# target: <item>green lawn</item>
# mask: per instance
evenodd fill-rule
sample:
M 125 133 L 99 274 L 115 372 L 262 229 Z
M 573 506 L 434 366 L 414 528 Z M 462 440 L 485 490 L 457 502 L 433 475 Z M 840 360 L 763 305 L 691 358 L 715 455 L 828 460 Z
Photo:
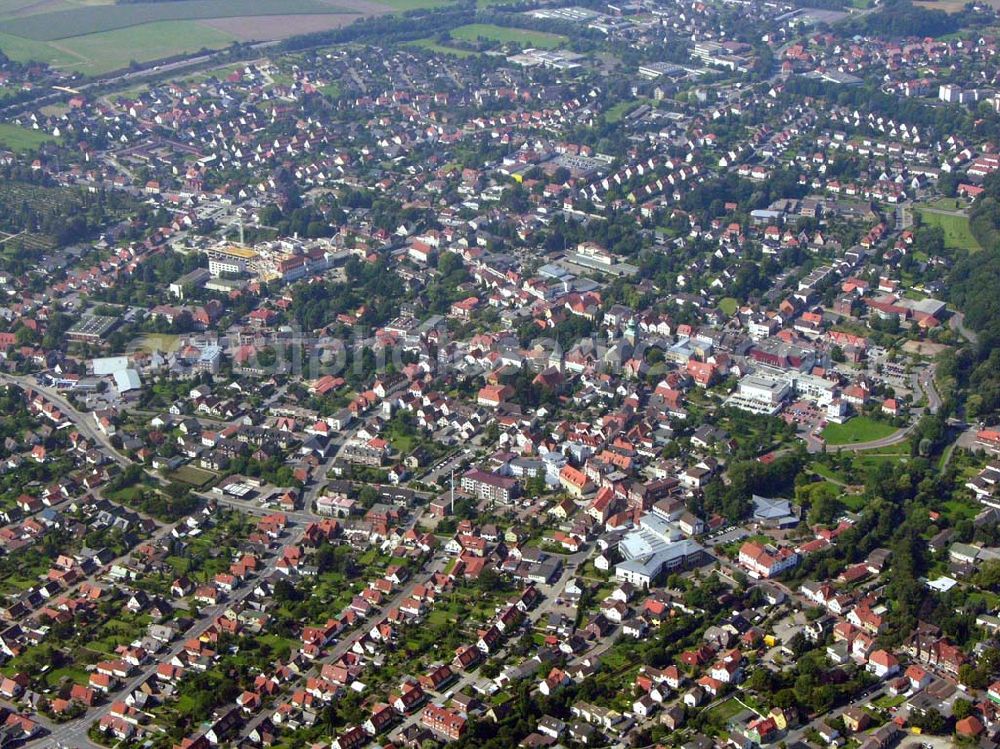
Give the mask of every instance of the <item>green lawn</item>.
M 953 524 L 958 521 L 964 519 L 970 520 L 974 518 L 982 508 L 980 505 L 956 499 L 953 499 L 943 503 L 942 508 L 944 513 Z
M 11 150 L 20 152 L 32 150 L 47 142 L 52 142 L 56 139 L 43 131 L 27 129 L 8 123 L 0 123 L 0 146 Z
M 853 494 L 839 494 L 838 499 L 846 508 L 852 512 L 859 512 L 865 508 L 867 501 L 861 495 Z
M 274 651 L 286 653 L 281 658 L 287 658 L 287 653 L 299 643 L 295 640 L 280 636 L 276 634 L 261 634 L 255 636 L 255 639 L 262 644 L 267 644 Z
M 823 478 L 828 479 L 834 482 L 839 482 L 846 483 L 845 477 L 839 472 L 828 466 L 818 463 L 814 463 L 809 467 L 814 473 Z
M 59 668 L 50 670 L 45 676 L 47 684 L 51 687 L 57 687 L 65 678 L 77 684 L 86 685 L 89 680 L 89 674 L 83 667 L 69 666 Z
M 721 725 L 725 725 L 730 720 L 745 709 L 736 699 L 729 699 L 717 705 L 709 710 L 708 713 L 713 721 Z
M 962 210 L 967 201 L 961 198 L 943 197 L 928 201 L 925 205 L 929 207 L 947 211 L 957 211 Z
M 435 607 L 427 616 L 426 622 L 427 626 L 445 625 L 449 623 L 451 618 L 450 612 L 439 607 Z
M 461 58 L 467 58 L 475 55 L 476 53 L 471 51 L 451 47 L 440 44 L 430 39 L 422 39 L 407 43 L 409 46 L 418 47 L 428 51 L 446 55 L 452 55 Z
M 171 480 L 191 485 L 200 488 L 204 488 L 216 478 L 216 474 L 210 471 L 191 465 L 183 465 L 167 477 Z
M 139 344 L 140 350 L 150 353 L 158 350 L 166 352 L 173 351 L 176 347 L 180 336 L 168 334 L 151 333 L 142 335 Z
M 458 27 L 450 32 L 453 38 L 473 42 L 481 37 L 503 43 L 513 43 L 528 47 L 548 49 L 559 47 L 568 41 L 567 37 L 561 35 L 530 30 L 498 26 L 490 24 L 480 24 L 476 23 Z
M 877 440 L 888 436 L 898 430 L 893 425 L 864 416 L 856 416 L 844 424 L 830 424 L 823 430 L 822 435 L 829 445 L 843 445 Z
M 323 95 L 331 98 L 335 98 L 341 94 L 341 87 L 337 81 L 320 87 L 320 91 Z
M 964 249 L 975 252 L 982 248 L 970 231 L 968 217 L 960 213 L 953 213 L 945 214 L 922 209 L 916 208 L 924 225 L 941 227 L 944 233 L 944 240 L 946 248 L 959 249 Z
M 898 707 L 906 702 L 906 696 L 904 695 L 893 696 L 889 695 L 884 695 L 876 700 L 872 703 L 876 708 L 887 709 L 894 707 Z
M 609 108 L 605 113 L 605 118 L 608 123 L 615 123 L 619 121 L 635 109 L 645 104 L 650 104 L 652 100 L 640 99 L 628 101 L 622 101 Z
M 418 435 L 405 434 L 397 431 L 389 432 L 388 438 L 393 448 L 401 454 L 406 455 L 410 454 L 419 440 Z
M 721 299 L 718 306 L 727 316 L 732 316 L 738 308 L 739 301 L 732 297 L 726 297 Z
M 910 458 L 910 453 L 908 449 L 906 453 L 860 452 L 854 456 L 853 465 L 855 470 L 864 475 L 878 469 L 882 464 L 887 463 L 894 466 L 901 463 L 906 463 Z M 910 442 L 905 442 L 901 444 L 909 446 Z

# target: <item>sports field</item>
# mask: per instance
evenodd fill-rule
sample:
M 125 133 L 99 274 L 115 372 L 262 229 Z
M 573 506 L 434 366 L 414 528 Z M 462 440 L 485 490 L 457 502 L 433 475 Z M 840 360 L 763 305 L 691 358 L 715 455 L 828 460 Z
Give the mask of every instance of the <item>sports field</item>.
M 421 39 L 408 43 L 408 46 L 417 47 L 440 54 L 451 55 L 462 58 L 473 56 L 477 53 L 467 50 L 465 50 L 440 44 L 431 39 Z
M 962 213 L 950 212 L 944 212 L 917 207 L 921 220 L 925 225 L 941 227 L 944 233 L 944 240 L 946 248 L 959 249 L 964 249 L 974 252 L 982 248 L 970 231 L 968 217 Z
M 564 44 L 568 41 L 566 37 L 561 35 L 530 30 L 498 26 L 490 24 L 469 24 L 455 29 L 450 33 L 453 38 L 468 41 L 475 41 L 480 37 L 504 43 L 513 43 L 528 47 L 543 49 L 554 48 Z
M 634 110 L 643 105 L 653 104 L 653 100 L 649 99 L 640 98 L 636 99 L 623 101 L 618 103 L 606 110 L 605 115 L 606 122 L 610 123 L 614 123 L 619 121 Z

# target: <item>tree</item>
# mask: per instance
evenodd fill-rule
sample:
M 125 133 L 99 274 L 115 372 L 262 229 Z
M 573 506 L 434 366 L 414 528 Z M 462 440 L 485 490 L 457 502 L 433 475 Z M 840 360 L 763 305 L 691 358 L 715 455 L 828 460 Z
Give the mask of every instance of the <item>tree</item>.
M 959 681 L 966 686 L 976 689 L 983 689 L 988 686 L 990 679 L 989 674 L 970 664 L 962 664 L 959 669 Z
M 525 490 L 530 497 L 540 497 L 546 490 L 546 485 L 544 476 L 540 475 L 533 475 L 525 483 Z
M 482 571 L 477 579 L 476 584 L 479 589 L 483 591 L 496 591 L 500 586 L 500 578 L 496 571 L 487 567 Z
M 974 576 L 975 584 L 979 587 L 985 588 L 994 591 L 1000 589 L 1000 560 L 988 560 L 983 562 L 979 569 Z
M 750 675 L 746 682 L 746 687 L 752 691 L 761 694 L 769 694 L 773 691 L 774 679 L 770 669 L 763 667 L 755 669 Z
M 932 707 L 925 711 L 913 711 L 910 715 L 909 720 L 912 725 L 928 733 L 935 734 L 941 734 L 945 732 L 947 725 L 947 721 L 941 713 L 935 708 Z
M 302 596 L 293 583 L 285 579 L 280 579 L 274 584 L 273 594 L 274 600 L 280 603 L 296 602 L 302 600 Z
M 973 702 L 961 698 L 955 700 L 952 707 L 952 715 L 956 720 L 960 720 L 971 715 L 974 707 Z

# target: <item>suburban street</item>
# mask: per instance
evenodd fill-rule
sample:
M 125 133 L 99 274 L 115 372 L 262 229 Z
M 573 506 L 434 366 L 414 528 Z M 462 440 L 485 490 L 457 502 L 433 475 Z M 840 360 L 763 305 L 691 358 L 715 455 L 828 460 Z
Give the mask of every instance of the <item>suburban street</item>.
M 140 668 L 139 672 L 100 705 L 91 709 L 82 717 L 54 727 L 47 740 L 53 745 L 70 749 L 74 747 L 93 746 L 87 737 L 88 728 L 109 712 L 116 696 L 124 697 L 137 689 L 154 675 L 159 664 L 168 660 L 183 651 L 187 640 L 197 636 L 228 608 L 248 597 L 253 591 L 253 585 L 245 585 L 234 593 L 230 598 L 215 605 L 203 607 L 192 624 L 168 649 L 167 653 L 156 654 L 147 665 Z M 268 559 L 260 573 L 260 577 L 266 577 L 276 570 L 276 563 L 283 553 L 279 550 Z M 298 544 L 301 537 L 301 528 L 296 529 L 282 547 L 282 549 Z
M 30 389 L 42 394 L 45 399 L 57 406 L 67 419 L 71 421 L 79 433 L 91 442 L 101 446 L 106 455 L 123 467 L 130 465 L 131 461 L 117 451 L 112 444 L 110 438 L 97 427 L 91 414 L 84 414 L 75 409 L 69 401 L 54 389 L 41 385 L 32 377 L 11 375 L 6 373 L 0 373 L 0 382 L 17 385 L 24 389 Z

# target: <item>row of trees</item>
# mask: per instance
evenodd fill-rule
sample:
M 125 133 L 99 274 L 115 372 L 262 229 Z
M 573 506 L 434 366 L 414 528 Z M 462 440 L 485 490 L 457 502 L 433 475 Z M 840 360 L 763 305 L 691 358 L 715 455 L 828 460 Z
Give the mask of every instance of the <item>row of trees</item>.
M 950 299 L 956 307 L 964 312 L 966 326 L 977 333 L 977 343 L 945 357 L 939 366 L 939 375 L 952 379 L 967 392 L 966 412 L 970 417 L 990 419 L 1000 414 L 1000 297 L 995 292 L 1000 286 L 1000 175 L 991 175 L 982 182 L 985 192 L 976 201 L 970 213 L 970 229 L 983 248 L 982 252 L 968 255 L 955 264 L 949 278 Z
M 958 17 L 936 9 L 930 9 L 915 5 L 908 0 L 889 0 L 878 11 L 863 17 L 851 24 L 864 34 L 885 38 L 924 37 L 936 37 L 955 32 L 961 27 Z
M 463 25 L 472 23 L 475 17 L 474 4 L 457 6 L 453 5 L 442 9 L 413 11 L 407 13 L 376 16 L 358 20 L 346 27 L 296 36 L 285 41 L 282 46 L 286 51 L 295 51 L 316 47 L 350 43 L 369 43 L 383 45 L 412 41 Z

